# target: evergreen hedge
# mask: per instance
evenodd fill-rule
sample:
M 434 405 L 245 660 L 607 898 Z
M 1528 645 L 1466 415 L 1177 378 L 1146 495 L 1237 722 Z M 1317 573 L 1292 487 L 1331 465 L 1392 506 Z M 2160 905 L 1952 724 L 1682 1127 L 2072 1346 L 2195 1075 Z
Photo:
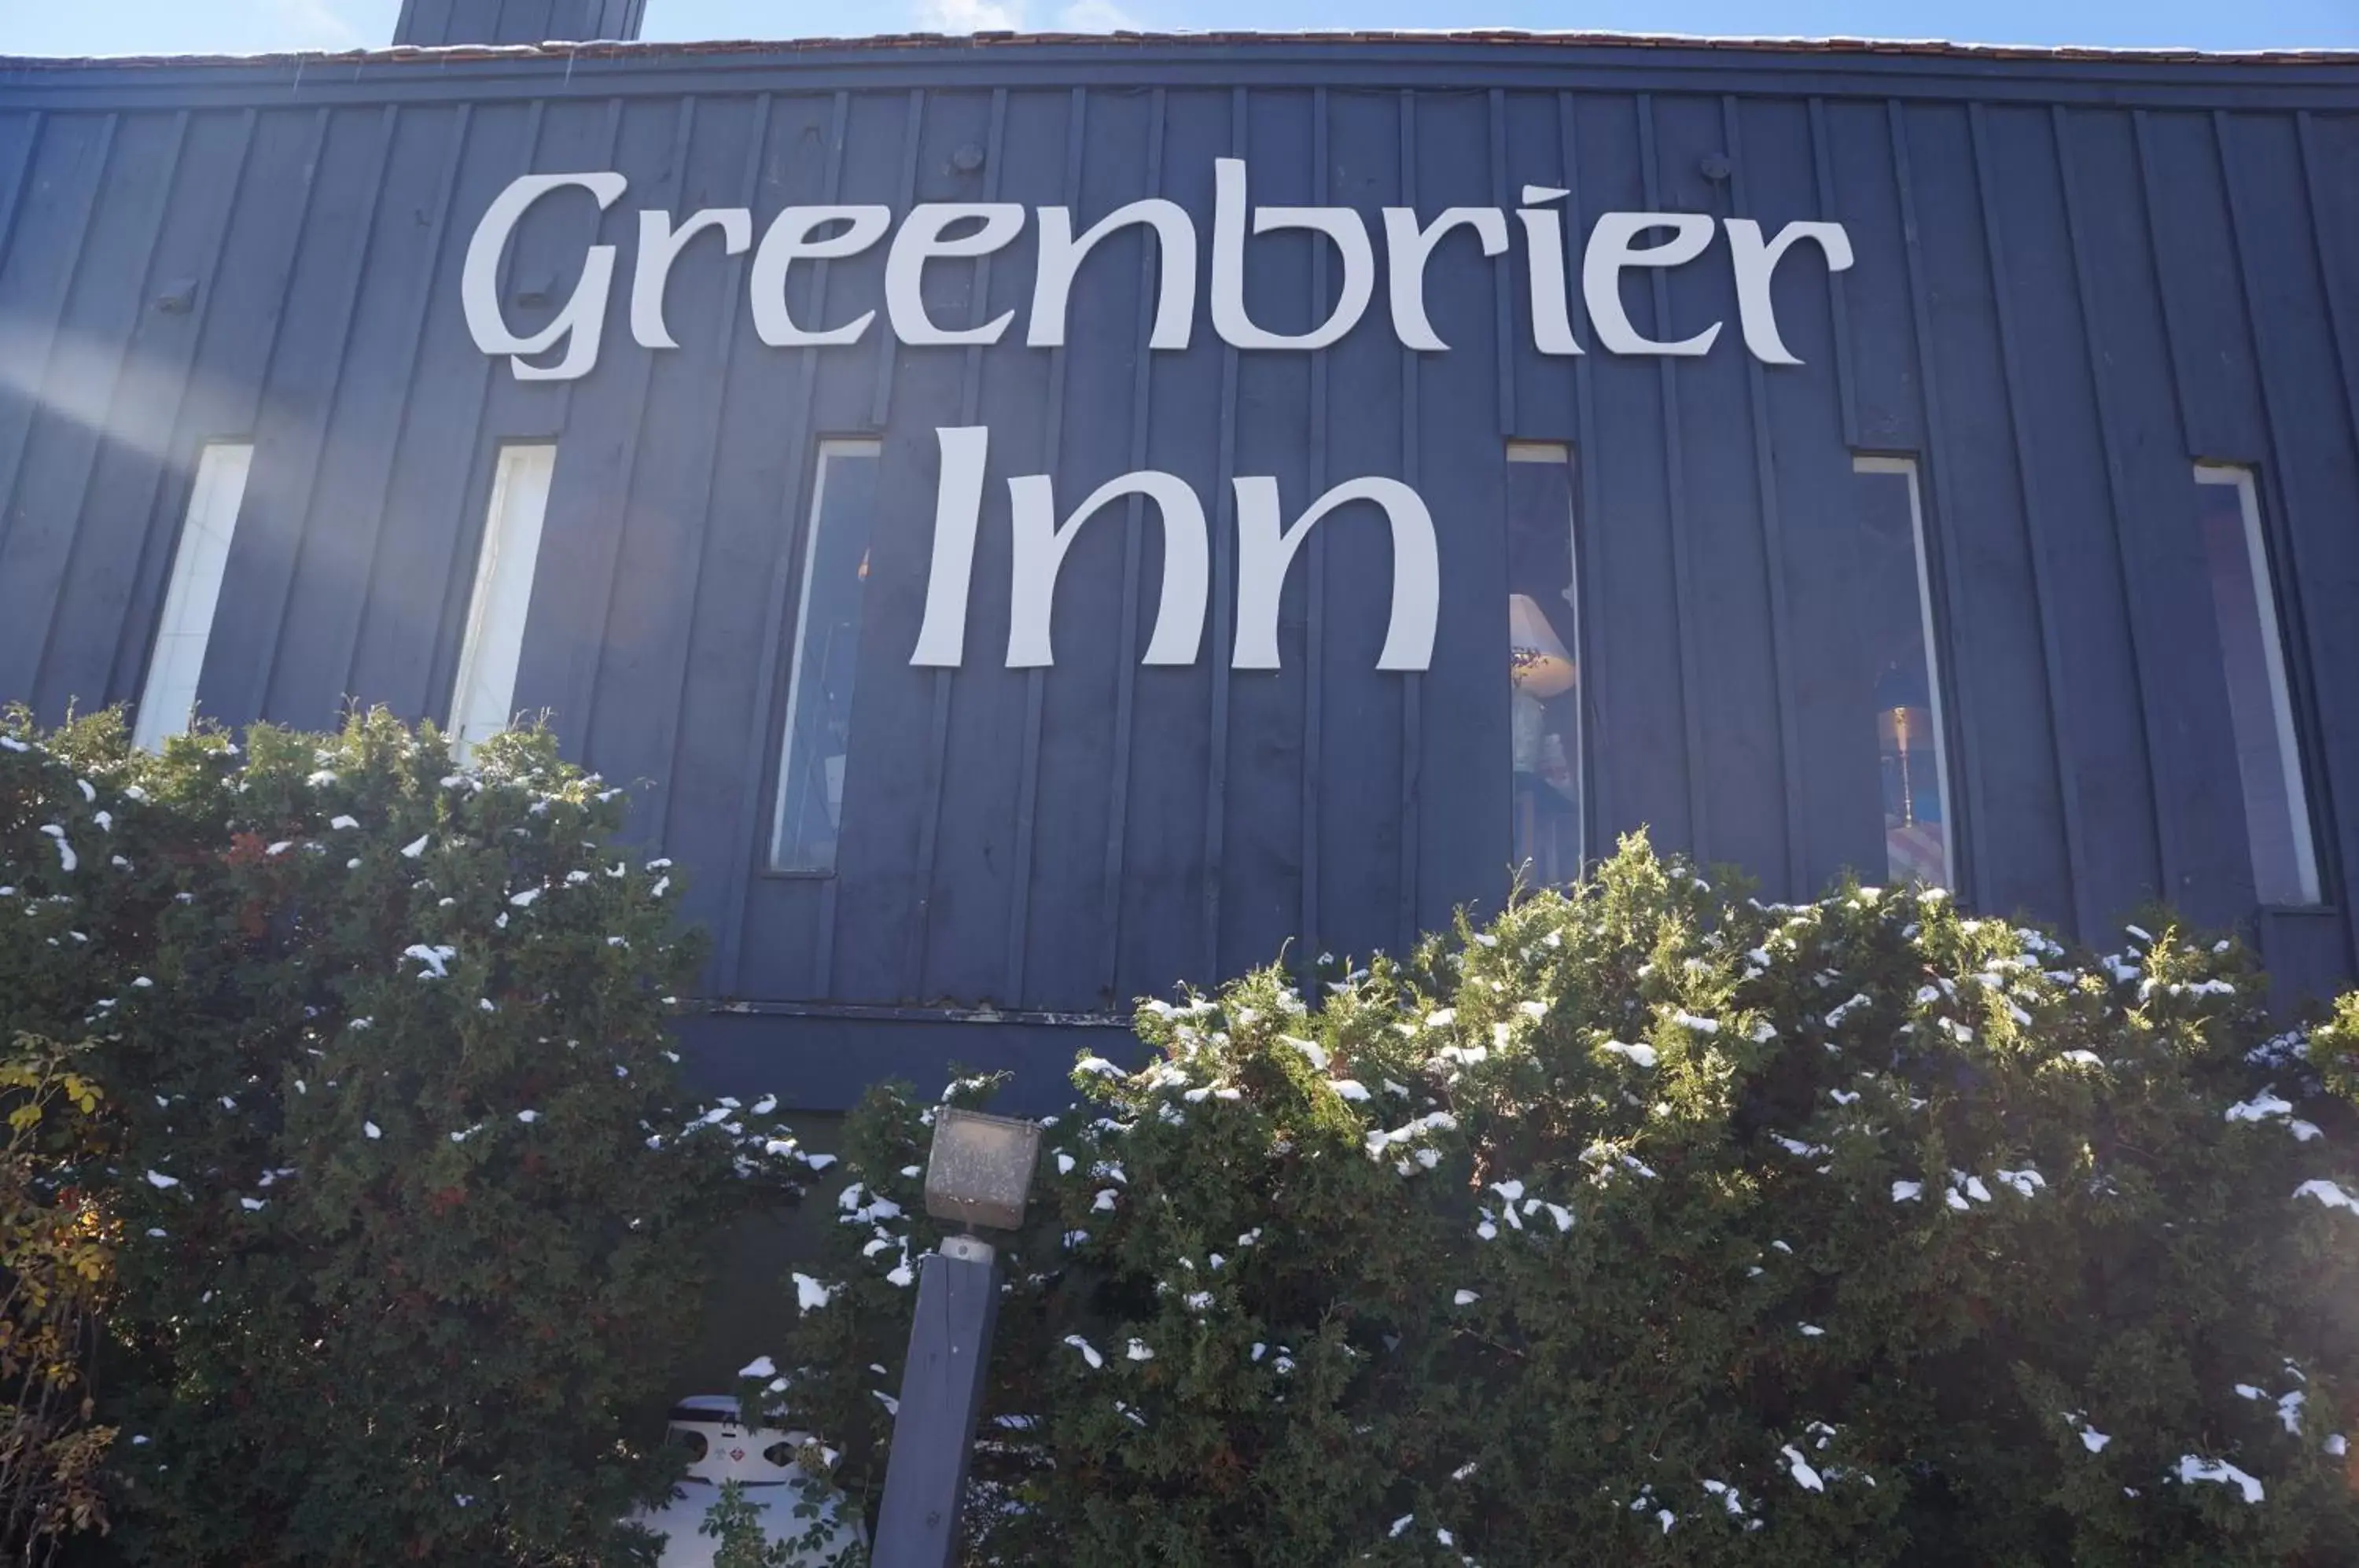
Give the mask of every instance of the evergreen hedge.
M 2249 953 L 2159 922 L 2098 957 L 2005 920 L 1964 917 L 1937 890 L 1844 887 L 1811 905 L 1766 905 L 1722 890 L 1634 842 L 1588 883 L 1357 969 L 1322 960 L 1318 995 L 1300 996 L 1277 970 L 1137 1015 L 1156 1060 L 1136 1073 L 1086 1059 L 1074 1076 L 1090 1106 L 1051 1127 L 1032 1226 L 1011 1243 L 968 1561 L 1000 1564 L 1679 1564 L 2324 1568 L 2359 1560 L 2347 1428 L 2359 1398 L 2359 997 L 2314 1032 L 2278 1032 Z M 856 1488 L 880 1483 L 919 1258 L 940 1239 L 919 1190 L 932 1108 L 886 1090 L 853 1118 L 835 1257 L 793 1282 L 804 1312 L 777 1360 L 801 1371 L 765 1386 L 777 1421 L 825 1432 Z
M 669 1371 L 693 1332 L 712 1236 L 734 1216 L 794 1196 L 808 1162 L 765 1105 L 689 1104 L 666 1023 L 697 956 L 674 932 L 673 870 L 620 849 L 621 794 L 560 761 L 546 734 L 496 736 L 457 768 L 440 736 L 369 713 L 331 737 L 255 728 L 240 747 L 217 733 L 174 740 L 159 758 L 132 749 L 112 713 L 41 737 L 18 713 L 0 727 L 0 1034 L 27 1061 L 60 1061 L 103 1094 L 96 1143 L 59 1160 L 44 1190 L 87 1195 L 117 1228 L 87 1443 L 111 1443 L 107 1510 L 123 1559 L 180 1568 L 279 1563 L 378 1568 L 395 1563 L 553 1565 L 652 1562 L 652 1541 L 616 1521 L 668 1490 L 679 1461 L 654 1442 Z

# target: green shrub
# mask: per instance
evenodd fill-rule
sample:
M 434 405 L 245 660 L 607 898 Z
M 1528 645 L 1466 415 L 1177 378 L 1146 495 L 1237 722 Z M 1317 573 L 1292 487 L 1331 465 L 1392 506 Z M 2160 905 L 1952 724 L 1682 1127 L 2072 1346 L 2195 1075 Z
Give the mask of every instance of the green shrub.
M 112 1296 L 118 1231 L 103 1192 L 63 1175 L 104 1152 L 101 1094 L 49 1041 L 22 1034 L 0 1059 L 0 1386 L 9 1402 L 5 1430 L 0 1430 L 0 1558 L 17 1564 L 46 1563 L 63 1537 L 106 1524 L 100 1477 L 115 1432 L 97 1421 L 88 1370 L 94 1334 Z
M 440 738 L 375 713 L 327 738 L 257 727 L 240 748 L 217 734 L 174 741 L 160 759 L 131 750 L 111 714 L 39 740 L 16 718 L 0 754 L 0 1029 L 52 1039 L 109 1098 L 111 1158 L 80 1178 L 106 1189 L 125 1235 L 100 1412 L 120 1428 L 111 1508 L 125 1556 L 156 1564 L 603 1563 L 652 1560 L 647 1538 L 615 1522 L 668 1487 L 678 1456 L 625 1436 L 690 1336 L 710 1239 L 732 1217 L 793 1195 L 802 1157 L 762 1106 L 687 1105 L 665 1020 L 696 956 L 673 932 L 672 871 L 617 849 L 621 796 L 560 761 L 546 734 L 496 736 L 455 768 Z
M 1540 894 L 1398 962 L 1330 965 L 1314 1001 L 1275 971 L 1138 1016 L 1158 1060 L 1138 1073 L 1084 1060 L 1075 1078 L 1093 1104 L 1051 1128 L 1033 1225 L 1002 1251 L 1010 1271 L 970 1526 L 974 1563 L 1863 1564 L 2321 1565 L 2359 1561 L 2359 1522 L 2343 1437 L 2359 1395 L 2359 1131 L 2343 1053 L 2359 1049 L 2359 1003 L 2313 1041 L 2275 1032 L 2247 953 L 2163 925 L 2100 959 L 2002 920 L 1963 918 L 1940 892 L 1843 887 L 1815 905 L 1766 906 L 1716 890 L 1636 842 L 1571 895 Z M 880 1482 L 919 1258 L 939 1240 L 918 1191 L 930 1108 L 878 1094 L 851 1124 L 837 1257 L 807 1278 L 773 1419 L 825 1432 L 855 1487 Z

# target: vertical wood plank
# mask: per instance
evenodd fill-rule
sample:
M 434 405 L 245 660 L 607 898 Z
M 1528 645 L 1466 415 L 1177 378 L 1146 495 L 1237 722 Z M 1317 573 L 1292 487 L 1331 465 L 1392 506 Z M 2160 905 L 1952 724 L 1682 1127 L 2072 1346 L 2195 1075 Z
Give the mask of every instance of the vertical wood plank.
M 73 603 L 77 564 L 93 534 L 117 519 L 93 520 L 90 508 L 92 491 L 110 448 L 135 433 L 126 401 L 125 376 L 156 288 L 158 262 L 171 209 L 170 194 L 181 173 L 188 143 L 190 113 L 184 108 L 171 115 L 168 151 L 160 160 L 161 177 L 154 186 L 154 215 L 135 252 L 139 259 L 137 288 L 123 308 L 122 330 L 113 333 L 112 354 L 95 350 L 112 363 L 100 376 L 106 388 L 93 407 L 101 414 L 96 427 L 78 432 L 84 450 L 79 474 L 57 498 L 66 529 L 53 588 L 37 611 L 41 627 L 28 685 L 38 713 L 60 713 L 72 704 L 85 708 L 104 700 L 105 692 L 55 685 L 49 677 L 60 651 L 56 645 L 60 608 Z M 121 180 L 112 193 L 117 201 L 137 200 L 137 187 Z M 94 640 L 95 626 L 76 628 L 81 641 Z M 74 604 L 78 615 L 96 607 Z
M 2118 396 L 2099 337 L 2093 290 L 2094 281 L 2072 148 L 2071 113 L 2060 103 L 2049 110 L 2063 197 L 2063 215 L 2083 334 L 2081 349 L 2092 369 L 2096 419 L 2104 458 L 2107 502 L 2116 550 L 2115 563 L 2125 601 L 2136 600 L 2138 574 L 2130 556 L 2138 528 L 2127 506 L 2130 488 L 2124 452 Z M 2158 744 L 2165 726 L 2158 713 L 2160 687 L 2146 623 L 2134 607 L 2127 623 L 2137 690 L 2141 746 L 2147 758 L 2148 785 L 2155 801 L 2155 850 L 2165 897 L 2177 901 L 2186 897 L 2184 855 L 2180 844 L 2179 812 L 2173 808 L 2182 790 L 2169 748 Z
M 1710 863 L 1712 854 L 1701 702 L 1701 655 L 1696 642 L 1695 577 L 1690 558 L 1686 463 L 1681 438 L 1676 360 L 1668 355 L 1657 356 L 1669 503 L 1666 517 L 1673 566 L 1674 610 L 1680 662 L 1679 681 L 1685 745 L 1684 760 L 1691 854 L 1699 863 Z M 1643 93 L 1637 96 L 1637 132 L 1641 176 L 1649 210 L 1661 210 L 1653 95 Z M 1661 332 L 1669 317 L 1669 281 L 1662 267 L 1648 268 L 1657 330 Z
M 8 358 L 18 364 L 39 362 L 41 369 L 24 383 L 24 391 L 0 404 L 0 418 L 14 428 L 4 439 L 11 451 L 0 472 L 6 475 L 6 489 L 0 493 L 0 560 L 5 560 L 19 512 L 19 492 L 34 424 L 49 399 L 49 390 L 57 367 L 58 331 L 104 185 L 120 117 L 111 113 L 102 119 L 92 157 L 95 170 L 82 186 L 77 212 L 66 222 L 71 237 L 58 253 L 63 263 L 57 268 L 54 302 L 35 304 L 22 313 L 28 325 L 22 338 L 5 343 Z M 34 181 L 32 172 L 39 149 L 38 144 L 27 152 L 27 173 L 19 182 L 19 190 Z M 21 404 L 21 413 L 12 415 L 10 402 Z
M 932 911 L 937 898 L 936 864 L 949 760 L 951 698 L 958 670 L 943 670 L 935 673 L 932 742 L 916 867 L 919 899 L 911 925 L 912 952 L 907 996 L 925 995 Z M 1000 87 L 992 93 L 985 166 L 985 201 L 996 201 L 1001 185 L 1008 90 Z M 965 351 L 960 401 L 961 424 L 973 426 L 979 418 L 984 349 L 974 345 Z M 976 259 L 968 326 L 981 326 L 988 318 L 994 256 L 987 254 Z M 1010 870 L 1018 882 L 1029 875 L 1028 867 L 1020 865 Z
M 1232 482 L 1236 471 L 1238 349 L 1223 343 L 1220 400 L 1219 449 L 1211 560 L 1212 625 L 1211 633 L 1212 684 L 1211 741 L 1201 873 L 1202 937 L 1201 973 L 1217 978 L 1220 968 L 1224 820 L 1229 760 L 1231 668 L 1235 587 L 1235 513 Z M 1231 145 L 1234 157 L 1249 159 L 1249 90 L 1241 86 L 1231 91 Z
M 755 655 L 758 673 L 751 712 L 755 719 L 755 740 L 745 751 L 737 794 L 737 822 L 727 862 L 729 918 L 723 923 L 713 964 L 716 980 L 734 995 L 748 992 L 745 934 L 753 914 L 750 897 L 756 867 L 767 860 L 768 847 L 761 828 L 766 797 L 762 786 L 774 768 L 772 716 L 777 711 L 785 670 L 791 669 L 791 652 L 786 646 L 794 589 L 801 574 L 799 556 L 811 523 L 808 493 L 815 453 L 808 428 L 815 400 L 821 350 L 808 345 L 797 354 L 798 374 L 785 424 L 791 442 L 776 505 L 780 545 L 775 555 Z M 831 877 L 821 887 L 809 957 L 812 995 L 824 998 L 833 994 L 833 941 L 838 911 L 838 878 Z M 827 148 L 824 205 L 841 204 L 851 112 L 851 93 L 839 90 L 832 96 L 832 118 Z M 810 264 L 810 321 L 824 321 L 831 262 L 823 258 Z
M 1402 767 L 1399 811 L 1401 856 L 1397 951 L 1405 954 L 1414 950 L 1419 933 L 1423 748 L 1422 676 L 1414 670 L 1402 673 Z M 1419 362 L 1416 352 L 1404 347 L 1401 352 L 1402 481 L 1414 490 L 1419 486 L 1421 448 Z M 1417 94 L 1413 88 L 1400 92 L 1399 155 L 1401 203 L 1414 210 L 1418 204 Z
M 1133 735 L 1137 691 L 1143 501 L 1135 495 L 1125 503 L 1121 604 L 1121 635 L 1114 652 L 1119 667 L 1108 792 L 1107 832 L 1102 866 L 1100 906 L 1104 926 L 1100 955 L 1101 998 L 1109 1004 L 1118 996 L 1123 948 L 1124 903 L 1122 890 L 1135 740 Z M 1147 465 L 1152 425 L 1153 365 L 1149 345 L 1155 303 L 1154 284 L 1159 259 L 1154 247 L 1142 243 L 1138 280 L 1129 467 L 1135 471 Z M 1148 197 L 1163 196 L 1167 99 L 1164 88 L 1151 91 L 1144 192 Z
M 374 585 L 384 540 L 384 525 L 397 463 L 412 425 L 413 412 L 421 403 L 419 372 L 442 248 L 467 150 L 475 105 L 462 103 L 457 109 L 430 224 L 408 312 L 408 323 L 399 376 L 402 392 L 393 430 L 380 447 L 382 456 L 374 482 L 361 488 L 363 559 L 368 563 L 362 604 L 327 635 L 342 650 L 327 654 L 328 668 L 342 671 L 337 689 L 344 694 L 358 695 L 354 677 L 368 596 L 366 590 Z
M 277 581 L 256 590 L 264 622 L 252 644 L 242 696 L 233 697 L 235 713 L 264 717 L 278 716 L 270 705 L 288 604 L 301 574 L 304 556 L 321 525 L 316 522 L 320 481 L 337 414 L 351 378 L 346 370 L 354 323 L 370 271 L 382 189 L 399 123 L 399 108 L 389 103 L 382 109 L 364 183 L 365 207 L 337 296 L 342 302 L 329 336 L 332 359 L 324 368 L 324 395 L 294 441 L 300 479 L 286 487 L 293 505 L 279 523 L 288 535 L 281 548 L 261 564 Z M 288 714 L 299 724 L 306 716 Z
M 1803 823 L 1804 793 L 1791 643 L 1789 594 L 1786 574 L 1787 554 L 1774 474 L 1767 387 L 1762 364 L 1748 352 L 1745 359 L 1754 461 L 1754 475 L 1765 546 L 1772 662 L 1771 681 L 1776 695 L 1787 862 L 1785 898 L 1807 898 L 1814 889 L 1805 884 L 1808 850 Z M 1723 134 L 1732 167 L 1728 192 L 1734 211 L 1752 212 L 1745 190 L 1747 157 L 1736 97 L 1724 94 L 1721 103 Z
M 1017 797 L 1016 852 L 1011 863 L 1009 906 L 1002 995 L 1007 1006 L 1021 1006 L 1027 995 L 1026 974 L 1031 934 L 1030 902 L 1036 875 L 1036 814 L 1038 810 L 1046 670 L 1036 668 L 1027 670 L 1021 763 Z M 1077 87 L 1070 91 L 1065 132 L 1066 158 L 1061 200 L 1069 213 L 1079 209 L 1086 144 L 1088 96 L 1086 89 Z M 1068 349 L 1061 344 L 1050 353 L 1049 396 L 1042 445 L 1044 472 L 1053 475 L 1060 473 L 1067 387 Z
M 2106 912 L 2093 908 L 2085 857 L 2088 840 L 2082 811 L 2081 778 L 2060 648 L 2043 530 L 2048 522 L 2032 432 L 2027 425 L 2020 354 L 2016 332 L 2002 215 L 1994 199 L 1984 104 L 1977 101 L 1967 105 L 1971 152 L 1996 317 L 2004 401 L 2016 452 L 2015 466 L 2026 523 L 2029 572 L 2039 638 L 2049 730 L 2064 827 L 2067 887 L 2079 931 L 2093 939 Z
M 1984 822 L 1983 772 L 1975 755 L 1955 745 L 1956 736 L 1978 734 L 1984 710 L 1971 660 L 1956 657 L 1957 641 L 1947 634 L 1965 600 L 1954 552 L 1943 537 L 1956 515 L 1951 485 L 1945 424 L 1907 135 L 1904 103 L 1889 99 L 1885 107 L 1902 223 L 1909 299 L 1927 437 L 1925 473 L 1919 476 L 1934 501 L 1930 515 L 1923 517 L 1923 546 L 1930 559 L 1939 600 L 1933 623 L 1948 655 L 1942 675 L 1960 713 L 1949 735 L 1953 788 L 1962 781 L 1966 810 L 1952 826 L 1951 849 L 1959 863 L 1951 871 L 1957 892 L 1973 904 L 1984 885 L 1972 838 Z
M 1294 968 L 1308 993 L 1316 956 L 1311 950 L 1323 940 L 1321 914 L 1321 811 L 1326 778 L 1322 764 L 1325 725 L 1327 535 L 1315 529 L 1310 546 L 1302 731 L 1300 826 L 1301 864 Z M 1322 495 L 1328 486 L 1329 352 L 1322 349 L 1311 356 L 1308 495 Z M 1330 108 L 1327 90 L 1321 86 L 1313 93 L 1311 167 L 1313 197 L 1325 201 L 1330 189 Z M 1330 310 L 1330 247 L 1322 244 L 1312 248 L 1308 319 L 1324 321 Z

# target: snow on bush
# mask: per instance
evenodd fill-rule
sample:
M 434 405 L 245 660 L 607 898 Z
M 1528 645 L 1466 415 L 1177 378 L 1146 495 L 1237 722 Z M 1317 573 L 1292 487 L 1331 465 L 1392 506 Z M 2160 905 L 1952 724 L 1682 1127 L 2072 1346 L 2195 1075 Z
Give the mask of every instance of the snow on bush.
M 1570 896 L 1545 892 L 1398 960 L 1323 964 L 1309 996 L 1276 970 L 1137 1014 L 1154 1061 L 1136 1073 L 1091 1058 L 1074 1074 L 1086 1103 L 1049 1129 L 1031 1227 L 1002 1251 L 1009 1270 L 971 1513 L 971 1563 L 1122 1564 L 2345 1564 L 2359 1537 L 2344 1437 L 2359 1391 L 2359 1120 L 2351 1099 L 2359 998 L 2314 1035 L 2276 1033 L 2249 954 L 2157 920 L 2105 956 L 2071 953 L 2036 929 L 1962 914 L 1939 891 L 1845 887 L 1811 905 L 1765 905 L 1713 888 L 1636 840 Z M 853 1119 L 836 1257 L 782 1323 L 774 1420 L 828 1433 L 853 1486 L 881 1484 L 919 1259 L 939 1241 L 918 1187 L 933 1108 L 886 1091 Z
M 56 1184 L 101 1195 L 119 1235 L 94 1417 L 116 1430 L 106 1495 L 114 1546 L 128 1562 L 194 1568 L 272 1562 L 364 1568 L 395 1563 L 602 1564 L 647 1560 L 647 1543 L 615 1522 L 667 1491 L 679 1462 L 656 1446 L 669 1367 L 685 1345 L 718 1227 L 792 1196 L 810 1164 L 767 1111 L 686 1102 L 666 1020 L 697 960 L 675 934 L 663 866 L 641 865 L 616 839 L 625 802 L 531 732 L 495 737 L 459 768 L 438 735 L 371 713 L 329 737 L 256 728 L 237 746 L 218 733 L 173 741 L 160 758 L 131 750 L 112 713 L 39 737 L 17 713 L 0 732 L 0 1041 L 30 1036 L 103 1093 L 100 1148 L 51 1171 Z

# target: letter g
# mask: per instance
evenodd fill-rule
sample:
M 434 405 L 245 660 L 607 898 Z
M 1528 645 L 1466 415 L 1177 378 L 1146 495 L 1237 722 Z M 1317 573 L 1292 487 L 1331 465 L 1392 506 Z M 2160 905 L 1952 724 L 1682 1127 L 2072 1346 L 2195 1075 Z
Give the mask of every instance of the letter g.
M 486 210 L 470 243 L 462 271 L 462 301 L 471 334 L 483 354 L 510 355 L 513 374 L 520 381 L 574 379 L 588 374 L 596 363 L 615 261 L 615 247 L 607 244 L 590 246 L 575 291 L 553 321 L 527 338 L 510 331 L 499 304 L 499 268 L 510 237 L 526 212 L 544 195 L 569 187 L 581 187 L 594 195 L 602 212 L 622 195 L 628 182 L 623 173 L 606 172 L 526 175 L 511 182 Z M 563 342 L 564 354 L 555 365 L 527 365 L 526 356 L 542 354 Z

